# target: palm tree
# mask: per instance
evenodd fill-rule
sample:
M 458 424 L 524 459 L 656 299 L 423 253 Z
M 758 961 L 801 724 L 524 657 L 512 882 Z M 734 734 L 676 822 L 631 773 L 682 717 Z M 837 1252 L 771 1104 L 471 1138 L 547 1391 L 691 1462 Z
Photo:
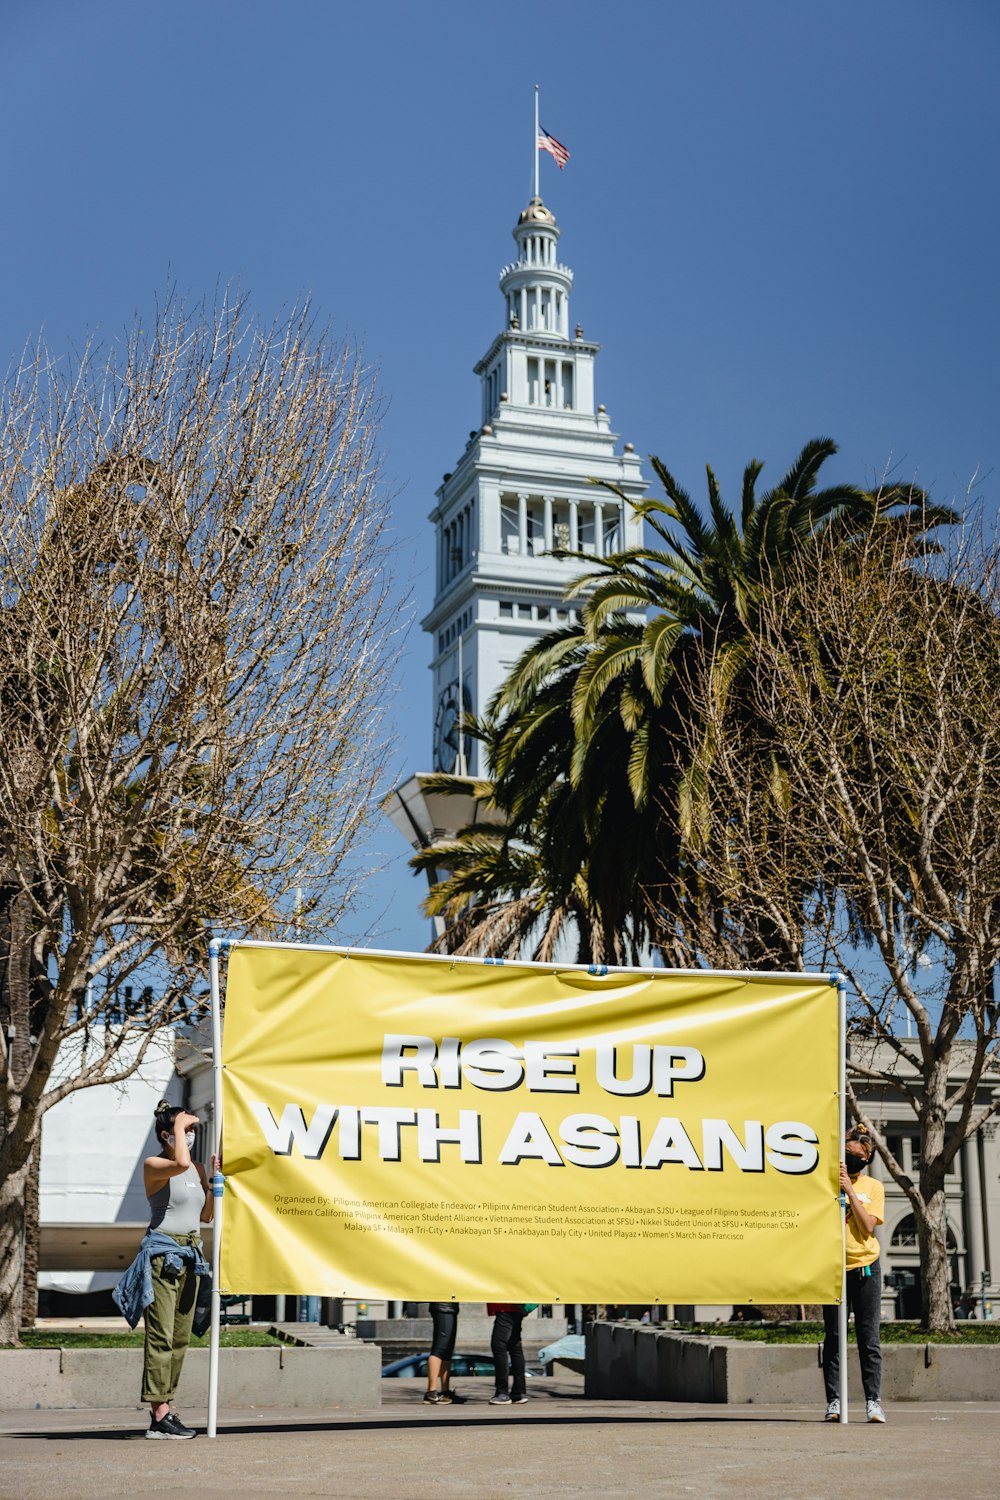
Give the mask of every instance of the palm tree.
M 473 783 L 473 796 L 489 808 L 489 822 L 478 819 L 452 836 L 438 841 L 412 857 L 411 867 L 436 879 L 423 905 L 426 915 L 446 919 L 445 933 L 432 944 L 432 951 L 510 958 L 525 954 L 544 963 L 561 957 L 583 963 L 640 962 L 642 941 L 625 920 L 608 933 L 590 895 L 587 851 L 553 837 L 561 829 L 577 829 L 579 822 L 568 804 L 577 794 L 562 776 L 545 790 L 531 817 L 497 801 L 495 783 L 486 779 Z M 469 797 L 469 779 L 439 775 L 427 779 L 428 791 Z M 489 740 L 488 725 L 473 722 L 466 730 Z
M 561 549 L 557 554 L 589 565 L 567 594 L 584 601 L 580 622 L 547 634 L 525 652 L 488 710 L 484 733 L 494 801 L 509 820 L 502 849 L 519 840 L 545 868 L 530 887 L 538 900 L 542 889 L 563 896 L 582 879 L 598 958 L 608 960 L 627 947 L 651 941 L 671 952 L 677 897 L 696 876 L 699 822 L 707 816 L 702 792 L 712 764 L 712 736 L 706 731 L 691 750 L 692 683 L 704 672 L 719 707 L 739 693 L 741 675 L 752 650 L 762 589 L 833 541 L 846 547 L 879 531 L 901 531 L 919 551 L 929 530 L 958 518 L 913 486 L 889 485 L 873 491 L 847 485 L 818 488 L 820 467 L 838 450 L 829 438 L 809 441 L 778 484 L 758 497 L 756 485 L 764 465 L 753 459 L 743 473 L 739 518 L 726 505 L 709 466 L 707 520 L 659 458 L 650 460 L 667 498 L 636 505 L 655 537 L 654 545 L 626 549 L 602 559 Z M 491 901 L 522 899 L 512 866 L 491 889 Z M 487 870 L 472 862 L 463 872 L 466 898 Z M 604 485 L 624 502 L 628 498 L 615 485 Z

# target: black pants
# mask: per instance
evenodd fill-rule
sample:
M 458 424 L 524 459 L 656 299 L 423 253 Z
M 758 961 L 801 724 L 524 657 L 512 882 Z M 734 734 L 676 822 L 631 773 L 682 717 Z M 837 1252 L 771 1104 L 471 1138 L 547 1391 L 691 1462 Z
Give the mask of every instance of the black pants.
M 880 1343 L 881 1282 L 880 1264 L 877 1259 L 871 1266 L 847 1272 L 848 1317 L 853 1310 L 862 1379 L 866 1400 L 881 1400 L 882 1357 Z M 827 1305 L 823 1307 L 825 1330 L 823 1349 L 823 1369 L 827 1402 L 839 1397 L 839 1307 Z M 865 1269 L 871 1274 L 863 1275 Z
M 526 1395 L 525 1365 L 521 1341 L 521 1330 L 525 1314 L 523 1310 L 501 1311 L 495 1315 L 491 1341 L 491 1349 L 495 1364 L 495 1380 L 496 1394 L 508 1393 L 508 1374 L 512 1383 L 510 1394 L 514 1397 Z
M 431 1302 L 429 1307 L 433 1323 L 433 1331 L 430 1355 L 450 1361 L 453 1355 L 455 1346 L 459 1308 L 457 1303 L 437 1303 Z

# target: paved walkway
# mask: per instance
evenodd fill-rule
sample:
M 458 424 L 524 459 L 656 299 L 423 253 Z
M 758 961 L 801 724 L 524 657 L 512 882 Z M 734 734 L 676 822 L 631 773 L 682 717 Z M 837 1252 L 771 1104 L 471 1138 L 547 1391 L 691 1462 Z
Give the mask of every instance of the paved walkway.
M 788 1408 L 584 1401 L 580 1381 L 555 1378 L 530 1381 L 530 1402 L 522 1407 L 490 1407 L 491 1381 L 461 1381 L 470 1403 L 460 1407 L 423 1406 L 420 1381 L 386 1380 L 383 1407 L 373 1410 L 247 1410 L 222 1413 L 218 1440 L 152 1444 L 141 1437 L 147 1421 L 139 1410 L 0 1413 L 0 1497 L 4 1500 L 68 1500 L 139 1495 L 145 1500 L 213 1500 L 238 1496 L 322 1496 L 385 1500 L 493 1500 L 497 1497 L 694 1497 L 711 1500 L 841 1500 L 855 1493 L 883 1500 L 997 1500 L 1000 1457 L 1000 1406 L 992 1403 L 894 1405 L 884 1428 L 851 1422 L 846 1428 L 822 1424 L 817 1403 Z M 196 1423 L 200 1413 L 182 1413 Z

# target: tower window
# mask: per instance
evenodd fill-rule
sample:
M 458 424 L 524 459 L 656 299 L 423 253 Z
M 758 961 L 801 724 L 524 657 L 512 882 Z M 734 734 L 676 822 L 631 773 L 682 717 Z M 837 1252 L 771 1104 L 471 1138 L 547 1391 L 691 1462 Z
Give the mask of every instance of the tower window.
M 536 358 L 529 357 L 527 361 L 528 387 L 528 396 L 529 404 L 536 405 L 541 404 L 540 378 L 540 361 Z
M 603 516 L 604 540 L 604 553 L 616 550 L 621 546 L 621 515 L 620 508 L 616 507 L 609 512 L 605 512 Z
M 501 498 L 500 516 L 501 522 L 501 551 L 513 554 L 519 552 L 519 526 L 518 509 L 516 497 L 508 496 Z
M 543 551 L 544 545 L 543 529 L 539 517 L 534 509 L 529 506 L 526 513 L 527 525 L 527 549 L 528 555 L 539 555 Z
M 501 600 L 499 603 L 499 614 L 501 618 L 513 619 L 514 611 L 514 606 L 512 601 Z
M 561 370 L 562 378 L 562 407 L 570 411 L 573 407 L 573 365 L 569 362 L 562 362 Z

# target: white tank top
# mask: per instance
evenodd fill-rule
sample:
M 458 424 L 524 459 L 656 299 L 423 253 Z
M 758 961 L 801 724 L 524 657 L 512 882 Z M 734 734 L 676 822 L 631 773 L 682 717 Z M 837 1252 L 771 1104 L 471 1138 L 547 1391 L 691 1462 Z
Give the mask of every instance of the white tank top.
M 205 1192 L 196 1168 L 193 1163 L 185 1172 L 169 1178 L 166 1184 L 148 1198 L 151 1214 L 149 1227 L 173 1235 L 181 1235 L 198 1231 L 205 1200 Z

